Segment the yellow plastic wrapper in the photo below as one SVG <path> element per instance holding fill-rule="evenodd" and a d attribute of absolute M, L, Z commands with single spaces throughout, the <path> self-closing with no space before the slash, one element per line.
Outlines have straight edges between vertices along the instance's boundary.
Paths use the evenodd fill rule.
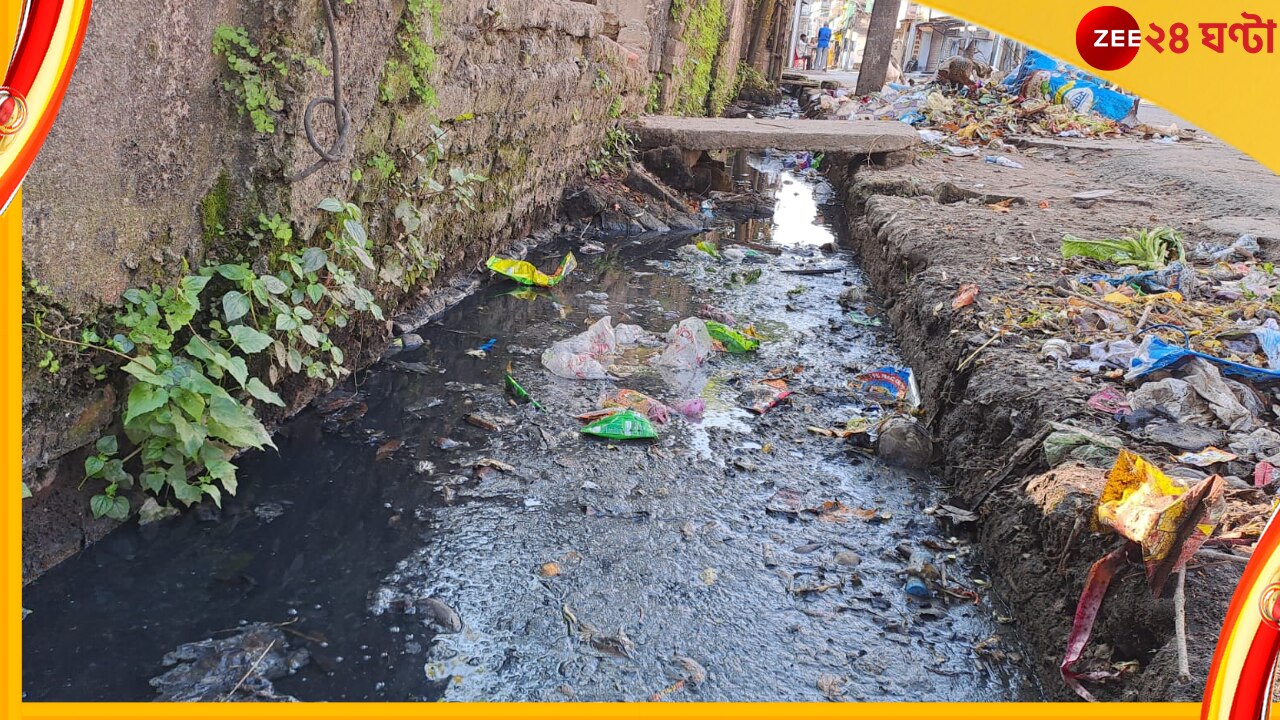
<path fill-rule="evenodd" d="M 1108 476 L 1097 510 L 1097 522 L 1140 546 L 1149 584 L 1154 594 L 1159 595 L 1169 575 L 1181 568 L 1217 528 L 1224 506 L 1222 477 L 1214 475 L 1189 488 L 1173 480 L 1143 457 L 1122 449 Z"/>
<path fill-rule="evenodd" d="M 552 287 L 558 284 L 566 276 L 576 268 L 577 263 L 573 253 L 568 252 L 553 275 L 548 275 L 540 271 L 531 262 L 491 256 L 486 262 L 486 267 L 495 272 L 524 285 L 532 285 L 542 287 Z"/>

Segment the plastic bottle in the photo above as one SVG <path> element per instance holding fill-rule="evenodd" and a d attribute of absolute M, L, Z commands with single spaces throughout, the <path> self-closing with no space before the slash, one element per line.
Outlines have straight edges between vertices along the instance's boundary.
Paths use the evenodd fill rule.
<path fill-rule="evenodd" d="M 926 579 L 929 570 L 925 567 L 930 565 L 930 558 L 926 553 L 918 550 L 912 552 L 906 572 L 907 576 L 904 590 L 907 594 L 919 598 L 928 598 L 933 596 Z"/>

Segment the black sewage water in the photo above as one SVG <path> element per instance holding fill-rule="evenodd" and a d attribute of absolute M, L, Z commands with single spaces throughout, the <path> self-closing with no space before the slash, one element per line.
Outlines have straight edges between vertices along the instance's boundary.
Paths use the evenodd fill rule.
<path fill-rule="evenodd" d="M 243 456 L 240 492 L 217 513 L 193 513 L 145 527 L 130 523 L 24 588 L 23 685 L 27 701 L 152 700 L 164 656 L 187 642 L 234 637 L 246 623 L 277 624 L 290 650 L 305 650 L 310 661 L 274 683 L 276 691 L 303 700 L 897 700 L 982 701 L 1038 699 L 1014 635 L 961 534 L 929 511 L 944 498 L 932 480 L 885 467 L 855 443 L 813 432 L 873 415 L 876 408 L 848 387 L 854 374 L 899 363 L 887 324 L 875 326 L 876 301 L 826 215 L 830 189 L 818 173 L 792 168 L 796 156 L 754 158 L 749 182 L 777 196 L 773 219 L 732 223 L 717 232 L 606 241 L 598 254 L 584 254 L 577 236 L 539 246 L 528 259 L 551 269 L 567 249 L 577 250 L 580 267 L 555 289 L 526 289 L 496 278 L 420 332 L 427 344 L 359 374 L 330 399 L 328 417 L 311 408 L 286 424 L 274 437 L 280 451 Z M 754 327 L 763 342 L 752 354 L 717 353 L 700 368 L 675 373 L 619 358 L 614 381 L 560 379 L 542 367 L 539 356 L 551 343 L 580 333 L 602 316 L 662 333 L 706 304 Z M 656 441 L 620 442 L 585 437 L 575 416 L 597 408 L 601 394 L 636 389 L 669 404 L 700 398 L 706 407 L 700 422 L 673 415 Z M 943 572 L 928 600 L 907 595 L 903 575 L 913 551 Z M 761 379 L 795 393 L 760 416 L 744 408 Z M 513 402 L 503 386 L 507 367 L 546 411 Z M 719 259 L 690 246 L 702 240 L 718 247 Z M 498 423 L 495 431 L 466 421 L 468 414 Z"/>

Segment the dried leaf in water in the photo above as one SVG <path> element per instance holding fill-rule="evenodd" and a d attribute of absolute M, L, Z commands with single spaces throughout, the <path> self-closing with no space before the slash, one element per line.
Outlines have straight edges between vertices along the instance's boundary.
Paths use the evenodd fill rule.
<path fill-rule="evenodd" d="M 554 562 L 548 562 L 542 564 L 539 569 L 539 575 L 543 577 L 554 577 L 560 575 L 562 571 L 560 566 Z"/>
<path fill-rule="evenodd" d="M 818 520 L 822 522 L 845 522 L 854 512 L 851 508 L 838 501 L 824 501 L 819 509 Z"/>
<path fill-rule="evenodd" d="M 380 461 L 384 460 L 392 455 L 402 447 L 404 443 L 403 439 L 396 438 L 387 441 L 378 447 L 375 453 L 375 461 Z"/>
<path fill-rule="evenodd" d="M 508 473 L 514 473 L 516 469 L 514 466 L 498 460 L 490 458 L 482 458 L 475 463 L 475 467 L 488 467 Z"/>

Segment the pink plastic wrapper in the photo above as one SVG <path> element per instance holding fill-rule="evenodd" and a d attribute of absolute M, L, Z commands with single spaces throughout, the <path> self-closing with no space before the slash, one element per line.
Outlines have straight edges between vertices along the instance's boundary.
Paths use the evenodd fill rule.
<path fill-rule="evenodd" d="M 681 401 L 670 406 L 681 415 L 690 420 L 701 420 L 703 414 L 705 410 L 705 402 L 701 397 L 688 400 Z"/>

